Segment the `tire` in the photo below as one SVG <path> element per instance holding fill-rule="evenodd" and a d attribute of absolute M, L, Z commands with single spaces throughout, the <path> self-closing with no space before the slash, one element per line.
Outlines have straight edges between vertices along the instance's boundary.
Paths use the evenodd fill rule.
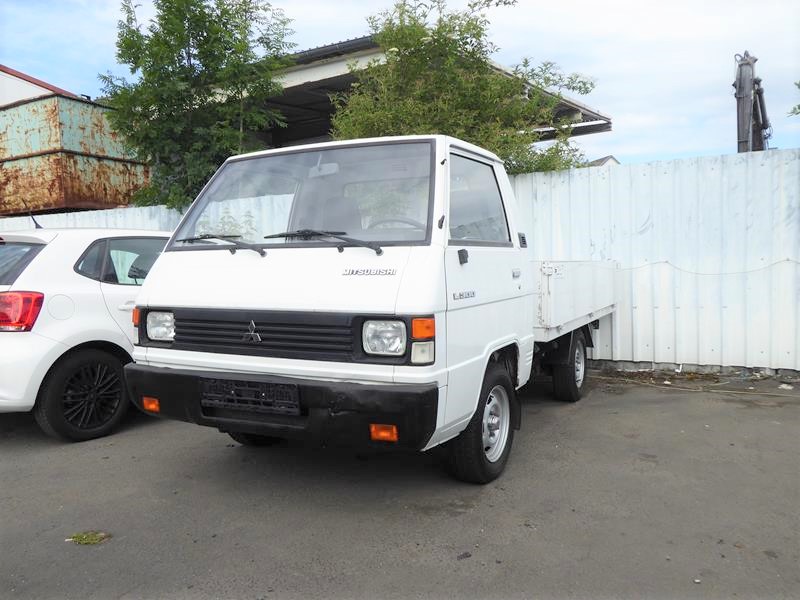
<path fill-rule="evenodd" d="M 83 441 L 105 436 L 112 432 L 127 412 L 129 401 L 123 378 L 123 361 L 111 354 L 97 349 L 86 349 L 73 352 L 62 358 L 51 368 L 42 385 L 33 412 L 36 420 L 42 430 L 48 435 L 68 441 Z"/>
<path fill-rule="evenodd" d="M 553 392 L 557 400 L 568 402 L 577 402 L 581 397 L 586 378 L 586 344 L 583 332 L 578 330 L 573 337 L 573 346 L 570 352 L 570 358 L 567 365 L 557 365 L 553 367 Z"/>
<path fill-rule="evenodd" d="M 232 439 L 242 445 L 258 447 L 271 446 L 282 442 L 281 438 L 240 432 L 227 432 Z"/>
<path fill-rule="evenodd" d="M 465 430 L 456 438 L 448 443 L 446 458 L 448 469 L 455 478 L 469 483 L 486 484 L 497 478 L 504 470 L 512 447 L 514 432 L 512 421 L 512 404 L 515 400 L 515 390 L 508 372 L 499 363 L 491 362 L 488 367 L 485 375 L 477 408 Z M 490 431 L 491 424 L 497 428 Z"/>

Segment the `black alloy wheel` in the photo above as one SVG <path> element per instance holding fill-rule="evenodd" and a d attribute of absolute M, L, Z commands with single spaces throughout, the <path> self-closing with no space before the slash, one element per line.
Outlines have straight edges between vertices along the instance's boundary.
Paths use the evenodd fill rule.
<path fill-rule="evenodd" d="M 88 348 L 73 351 L 56 362 L 47 375 L 40 389 L 33 414 L 41 428 L 49 435 L 70 441 L 82 441 L 108 435 L 119 423 L 128 409 L 129 403 L 123 377 L 123 361 L 113 354 L 101 350 Z"/>
<path fill-rule="evenodd" d="M 117 372 L 103 362 L 93 362 L 85 364 L 68 378 L 65 385 L 62 399 L 64 419 L 69 424 L 81 430 L 91 430 L 104 425 L 113 418 L 122 400 L 123 390 L 123 384 Z"/>

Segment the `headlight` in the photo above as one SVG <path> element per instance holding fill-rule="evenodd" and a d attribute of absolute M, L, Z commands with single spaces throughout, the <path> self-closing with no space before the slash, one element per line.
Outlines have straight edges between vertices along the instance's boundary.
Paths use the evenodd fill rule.
<path fill-rule="evenodd" d="M 363 348 L 367 354 L 393 356 L 400 356 L 404 354 L 406 349 L 406 327 L 404 322 L 400 321 L 366 321 L 363 326 L 362 332 Z"/>
<path fill-rule="evenodd" d="M 146 330 L 147 328 L 147 336 L 150 340 L 157 341 L 170 341 L 174 340 L 175 330 L 174 314 L 170 312 L 153 311 L 147 313 Z"/>

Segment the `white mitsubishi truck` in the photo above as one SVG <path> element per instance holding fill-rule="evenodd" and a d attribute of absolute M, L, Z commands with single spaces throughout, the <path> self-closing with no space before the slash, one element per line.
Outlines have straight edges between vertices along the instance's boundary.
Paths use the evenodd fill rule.
<path fill-rule="evenodd" d="M 518 207 L 502 162 L 492 153 L 454 138 L 431 135 L 332 142 L 270 150 L 229 158 L 211 179 L 186 214 L 143 284 L 134 314 L 139 340 L 125 374 L 133 401 L 145 412 L 220 429 L 242 444 L 266 446 L 278 439 L 293 438 L 319 443 L 429 450 L 444 443 L 450 471 L 461 480 L 486 484 L 504 471 L 521 414 L 517 390 L 536 374 L 551 375 L 556 397 L 566 401 L 578 401 L 585 382 L 586 348 L 592 346 L 592 326 L 614 310 L 612 267 L 600 262 L 547 262 L 531 253 L 531 207 Z"/>

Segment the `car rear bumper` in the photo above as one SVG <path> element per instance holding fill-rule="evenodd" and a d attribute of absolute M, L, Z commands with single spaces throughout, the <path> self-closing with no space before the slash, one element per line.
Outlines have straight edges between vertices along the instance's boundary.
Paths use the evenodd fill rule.
<path fill-rule="evenodd" d="M 159 399 L 159 416 L 217 428 L 226 432 L 239 432 L 310 441 L 315 443 L 351 446 L 386 446 L 418 450 L 426 446 L 436 427 L 439 390 L 436 384 L 365 384 L 304 379 L 259 374 L 204 371 L 146 366 L 133 363 L 125 366 L 125 374 L 131 398 L 138 407 L 144 410 L 142 398 L 146 396 Z M 249 400 L 241 400 L 238 392 L 230 392 L 225 406 L 210 406 L 204 391 L 209 381 L 230 382 L 232 390 L 239 383 L 265 384 L 289 389 L 298 402 L 299 414 L 279 414 L 268 409 L 254 410 Z M 371 442 L 369 424 L 384 424 L 397 425 L 398 442 Z"/>
<path fill-rule="evenodd" d="M 31 410 L 36 400 L 39 388 L 45 375 L 55 360 L 68 349 L 66 346 L 32 332 L 0 332 L 0 413 L 9 412 L 22 412 Z"/>

